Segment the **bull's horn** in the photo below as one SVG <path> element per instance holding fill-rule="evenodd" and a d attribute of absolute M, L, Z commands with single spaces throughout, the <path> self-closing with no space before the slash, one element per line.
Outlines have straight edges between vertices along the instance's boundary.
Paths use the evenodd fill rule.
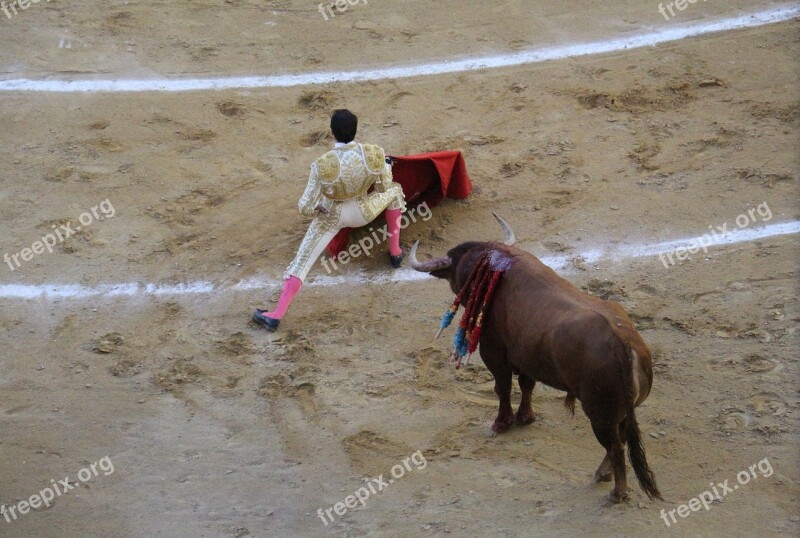
<path fill-rule="evenodd" d="M 413 246 L 409 255 L 409 260 L 412 267 L 417 271 L 430 273 L 430 272 L 447 268 L 452 264 L 452 260 L 447 256 L 425 262 L 421 262 L 417 259 L 416 252 L 418 247 L 419 241 L 416 241 Z"/>
<path fill-rule="evenodd" d="M 512 245 L 516 242 L 516 238 L 514 232 L 505 220 L 500 217 L 497 213 L 493 212 L 492 213 L 502 228 L 505 234 L 505 239 L 504 243 L 507 245 Z"/>

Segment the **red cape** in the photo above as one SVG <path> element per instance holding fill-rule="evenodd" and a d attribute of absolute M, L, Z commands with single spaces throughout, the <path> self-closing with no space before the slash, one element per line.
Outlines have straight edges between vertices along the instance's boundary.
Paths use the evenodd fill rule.
<path fill-rule="evenodd" d="M 408 208 L 426 203 L 430 207 L 436 206 L 446 197 L 456 199 L 464 199 L 471 193 L 472 186 L 461 151 L 444 151 L 417 155 L 401 156 L 392 156 L 393 163 L 393 180 L 402 186 Z M 326 250 L 329 256 L 333 257 L 346 248 L 352 228 L 344 228 L 332 239 Z"/>

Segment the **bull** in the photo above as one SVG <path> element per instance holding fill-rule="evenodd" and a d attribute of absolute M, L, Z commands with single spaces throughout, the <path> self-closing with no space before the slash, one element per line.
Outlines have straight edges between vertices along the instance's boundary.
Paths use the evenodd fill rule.
<path fill-rule="evenodd" d="M 448 281 L 453 292 L 459 294 L 478 263 L 488 255 L 506 258 L 509 262 L 485 315 L 478 342 L 481 358 L 494 377 L 496 394 L 499 398 L 499 411 L 491 429 L 498 434 L 507 431 L 512 424 L 529 425 L 536 419 L 530 402 L 536 381 L 566 392 L 565 405 L 573 414 L 576 398 L 589 419 L 595 436 L 607 452 L 594 475 L 594 483 L 615 481 L 609 499 L 616 503 L 628 497 L 624 449 L 627 442 L 629 459 L 640 485 L 649 498 L 662 498 L 647 460 L 634 410 L 643 403 L 651 390 L 653 377 L 651 353 L 621 305 L 583 293 L 531 254 L 513 246 L 515 239 L 513 231 L 503 219 L 494 214 L 506 234 L 506 242 L 465 242 L 449 250 L 445 256 L 422 262 L 417 259 L 418 240 L 413 246 L 409 258 L 414 269 Z M 517 375 L 521 398 L 517 413 L 513 413 L 511 398 L 513 375 Z M 470 290 L 465 288 L 462 293 L 467 301 Z"/>

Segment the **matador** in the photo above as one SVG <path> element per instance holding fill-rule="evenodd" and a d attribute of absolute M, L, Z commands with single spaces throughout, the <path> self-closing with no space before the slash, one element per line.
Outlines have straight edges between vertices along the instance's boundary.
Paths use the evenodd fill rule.
<path fill-rule="evenodd" d="M 331 117 L 330 128 L 336 140 L 335 147 L 312 163 L 307 186 L 297 205 L 301 213 L 313 219 L 294 259 L 283 274 L 284 283 L 277 307 L 271 312 L 256 308 L 252 320 L 271 331 L 276 330 L 294 297 L 300 289 L 309 271 L 332 239 L 341 229 L 365 226 L 385 212 L 389 237 L 388 241 L 389 259 L 392 267 L 399 268 L 405 254 L 400 246 L 400 218 L 406 206 L 402 187 L 393 181 L 391 167 L 381 146 L 354 142 L 357 129 L 357 117 L 347 109 L 335 110 Z"/>

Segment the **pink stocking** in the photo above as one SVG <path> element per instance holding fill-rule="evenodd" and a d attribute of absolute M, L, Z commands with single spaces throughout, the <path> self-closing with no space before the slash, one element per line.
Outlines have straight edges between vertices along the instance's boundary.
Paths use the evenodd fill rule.
<path fill-rule="evenodd" d="M 401 209 L 387 209 L 385 213 L 388 229 L 390 234 L 389 241 L 389 253 L 393 256 L 397 256 L 401 254 L 402 250 L 400 246 L 400 233 Z"/>
<path fill-rule="evenodd" d="M 278 305 L 274 311 L 265 313 L 263 314 L 273 319 L 281 319 L 285 314 L 294 297 L 301 287 L 303 283 L 300 279 L 294 276 L 290 276 L 285 282 L 279 300 Z"/>

